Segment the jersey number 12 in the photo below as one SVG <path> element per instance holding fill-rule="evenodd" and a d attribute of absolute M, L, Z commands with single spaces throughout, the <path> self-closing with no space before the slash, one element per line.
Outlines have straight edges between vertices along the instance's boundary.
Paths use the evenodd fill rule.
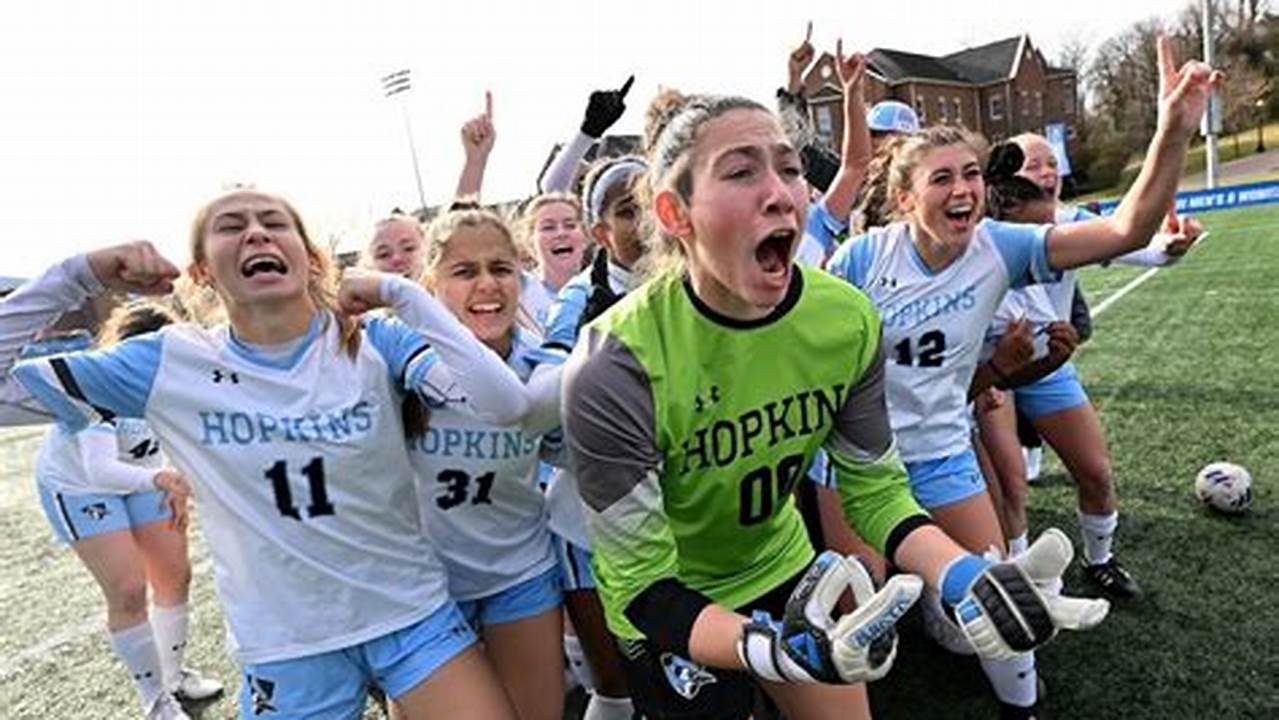
<path fill-rule="evenodd" d="M 936 330 L 932 330 L 921 335 L 916 343 L 917 357 L 912 351 L 912 338 L 905 338 L 894 347 L 896 354 L 895 362 L 900 365 L 908 366 L 915 364 L 921 367 L 941 367 L 946 346 L 946 338 L 943 332 Z"/>

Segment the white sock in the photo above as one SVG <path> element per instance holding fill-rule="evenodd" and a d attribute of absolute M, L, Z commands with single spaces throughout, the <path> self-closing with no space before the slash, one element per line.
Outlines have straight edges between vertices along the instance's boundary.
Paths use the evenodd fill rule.
<path fill-rule="evenodd" d="M 168 607 L 156 605 L 151 608 L 150 621 L 159 655 L 163 675 L 164 687 L 171 692 L 176 690 L 181 678 L 180 674 L 187 640 L 189 617 L 189 606 L 185 603 Z"/>
<path fill-rule="evenodd" d="M 1026 471 L 1026 477 L 1028 482 L 1036 480 L 1039 476 L 1041 472 L 1043 453 L 1043 448 L 1042 446 L 1033 448 L 1023 448 Z"/>
<path fill-rule="evenodd" d="M 1034 653 L 1027 653 L 1008 660 L 995 660 L 981 659 L 980 663 L 984 672 L 989 680 L 996 696 L 1002 702 L 1023 707 L 1031 707 L 1037 700 L 1037 676 Z"/>
<path fill-rule="evenodd" d="M 568 668 L 578 683 L 589 692 L 593 692 L 595 685 L 589 664 L 586 660 L 579 638 L 575 635 L 565 634 L 562 639 Z"/>
<path fill-rule="evenodd" d="M 631 699 L 627 697 L 619 698 L 613 698 L 592 694 L 581 720 L 630 720 L 633 714 L 633 708 Z"/>
<path fill-rule="evenodd" d="M 1019 535 L 1007 540 L 1009 557 L 1015 557 L 1025 553 L 1028 549 L 1028 535 L 1026 531 Z"/>
<path fill-rule="evenodd" d="M 149 623 L 145 622 L 128 628 L 110 633 L 110 641 L 114 651 L 123 662 L 135 683 L 143 711 L 143 716 L 147 715 L 163 691 L 162 674 L 159 657 L 152 629 Z"/>
<path fill-rule="evenodd" d="M 1113 512 L 1106 515 L 1099 515 L 1089 514 L 1079 511 L 1080 528 L 1084 545 L 1084 553 L 1087 564 L 1094 565 L 1107 562 L 1111 559 L 1112 555 L 1111 547 L 1118 522 L 1118 512 Z"/>

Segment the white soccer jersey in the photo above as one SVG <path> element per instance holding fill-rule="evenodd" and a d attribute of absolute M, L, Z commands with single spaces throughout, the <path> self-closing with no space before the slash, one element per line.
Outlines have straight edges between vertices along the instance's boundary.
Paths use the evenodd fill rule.
<path fill-rule="evenodd" d="M 273 360 L 233 339 L 225 328 L 207 330 L 183 324 L 124 342 L 108 350 L 20 364 L 15 372 L 21 381 L 72 430 L 97 414 L 144 417 L 160 438 L 169 457 L 194 488 L 236 657 L 243 663 L 260 663 L 301 657 L 354 645 L 400 629 L 430 614 L 448 599 L 444 569 L 421 530 L 413 472 L 409 461 L 401 418 L 402 387 L 427 392 L 443 386 L 451 393 L 429 398 L 437 408 L 468 401 L 456 388 L 463 380 L 500 385 L 506 380 L 486 373 L 487 361 L 476 357 L 465 374 L 445 372 L 447 382 L 430 383 L 445 353 L 478 341 L 436 302 L 432 311 L 446 317 L 424 330 L 434 344 L 396 319 L 367 319 L 355 357 L 342 349 L 336 322 L 326 313 L 319 313 L 293 357 Z M 518 379 L 493 355 L 497 367 L 519 389 Z"/>
<path fill-rule="evenodd" d="M 827 269 L 865 291 L 882 315 L 883 345 L 887 358 L 887 403 L 901 458 L 906 461 L 934 459 L 958 453 L 969 447 L 969 425 L 966 414 L 967 394 L 986 330 L 998 305 L 1009 288 L 1055 279 L 1056 274 L 1047 264 L 1045 238 L 1049 226 L 1020 225 L 984 220 L 977 227 L 966 251 L 946 268 L 934 274 L 923 262 L 912 242 L 908 223 L 895 223 L 850 240 L 834 254 Z"/>
<path fill-rule="evenodd" d="M 424 530 L 444 562 L 448 574 L 450 595 L 461 601 L 492 595 L 548 570 L 556 564 L 547 523 L 546 501 L 537 482 L 541 433 L 550 428 L 499 426 L 486 423 L 463 410 L 432 409 L 428 432 L 409 443 L 411 460 L 418 477 L 419 498 Z M 538 350 L 538 338 L 518 331 L 508 363 L 521 378 L 529 378 Z"/>
<path fill-rule="evenodd" d="M 156 490 L 153 481 L 155 474 L 164 464 L 158 440 L 144 420 L 117 418 L 111 422 L 96 424 L 78 433 L 72 433 L 57 425 L 49 430 L 37 453 L 35 467 L 36 480 L 53 492 L 67 494 L 128 494 Z"/>

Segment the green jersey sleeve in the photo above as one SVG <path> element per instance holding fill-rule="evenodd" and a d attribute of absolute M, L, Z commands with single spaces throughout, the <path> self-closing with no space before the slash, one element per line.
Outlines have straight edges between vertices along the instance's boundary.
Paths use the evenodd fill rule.
<path fill-rule="evenodd" d="M 587 327 L 564 369 L 562 418 L 570 467 L 574 470 L 585 509 L 598 591 L 601 595 L 610 629 L 621 637 L 641 637 L 623 613 L 639 593 L 661 580 L 678 578 L 678 553 L 674 533 L 664 510 L 660 472 L 663 460 L 656 443 L 654 401 L 645 369 L 623 343 L 612 335 Z"/>
<path fill-rule="evenodd" d="M 927 518 L 926 513 L 914 498 L 909 488 L 905 467 L 897 454 L 889 421 L 885 395 L 885 362 L 877 316 L 866 315 L 866 337 L 875 339 L 857 350 L 864 355 L 856 365 L 864 371 L 854 382 L 823 445 L 830 460 L 845 516 L 860 536 L 879 552 L 884 554 L 893 530 L 912 518 Z"/>

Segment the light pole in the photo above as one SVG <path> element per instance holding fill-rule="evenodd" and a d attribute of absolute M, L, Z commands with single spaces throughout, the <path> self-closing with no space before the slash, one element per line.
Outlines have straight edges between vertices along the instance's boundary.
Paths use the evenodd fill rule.
<path fill-rule="evenodd" d="M 399 103 L 404 124 L 418 193 L 421 211 L 425 211 L 426 207 L 425 197 L 410 119 L 404 95 L 411 89 L 411 71 L 407 69 L 400 69 L 381 78 L 381 83 L 385 98 L 389 98 L 400 95 Z"/>
<path fill-rule="evenodd" d="M 1201 132 L 1205 136 L 1206 188 L 1211 189 L 1216 188 L 1217 180 L 1218 158 L 1216 140 L 1221 128 L 1219 94 L 1214 90 L 1210 96 L 1208 105 L 1201 126 Z M 1203 41 L 1204 62 L 1210 66 L 1214 65 L 1213 24 L 1213 0 L 1203 0 L 1202 9 Z"/>

